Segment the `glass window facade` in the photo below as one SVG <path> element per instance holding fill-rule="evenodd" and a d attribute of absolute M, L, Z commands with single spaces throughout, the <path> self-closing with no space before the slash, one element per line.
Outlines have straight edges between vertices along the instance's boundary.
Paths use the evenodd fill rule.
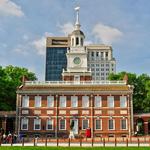
<path fill-rule="evenodd" d="M 54 107 L 54 96 L 47 96 L 47 107 Z"/>
<path fill-rule="evenodd" d="M 65 119 L 61 119 L 59 123 L 60 126 L 59 127 L 60 130 L 66 130 L 66 120 Z"/>
<path fill-rule="evenodd" d="M 108 96 L 107 99 L 107 103 L 108 107 L 114 107 L 114 97 L 112 96 Z"/>
<path fill-rule="evenodd" d="M 96 130 L 100 130 L 101 128 L 101 120 L 100 119 L 96 119 L 95 122 L 95 128 Z"/>
<path fill-rule="evenodd" d="M 123 108 L 127 107 L 127 97 L 125 96 L 120 96 L 120 107 Z"/>
<path fill-rule="evenodd" d="M 89 107 L 89 97 L 87 96 L 82 96 L 82 107 Z"/>
<path fill-rule="evenodd" d="M 71 96 L 71 107 L 77 107 L 78 105 L 78 97 L 76 96 Z"/>
<path fill-rule="evenodd" d="M 126 130 L 127 128 L 127 120 L 126 119 L 122 119 L 121 122 L 121 128 L 122 130 Z"/>
<path fill-rule="evenodd" d="M 34 130 L 40 130 L 41 128 L 41 119 L 34 119 Z"/>
<path fill-rule="evenodd" d="M 22 107 L 29 107 L 29 96 L 23 96 L 22 103 Z"/>
<path fill-rule="evenodd" d="M 34 107 L 41 107 L 41 96 L 35 96 L 35 100 Z"/>
<path fill-rule="evenodd" d="M 28 119 L 26 118 L 22 118 L 21 121 L 21 129 L 24 130 L 28 130 Z"/>
<path fill-rule="evenodd" d="M 114 128 L 114 121 L 115 120 L 111 119 L 109 121 L 109 130 L 113 130 Z"/>
<path fill-rule="evenodd" d="M 84 119 L 83 121 L 82 119 L 82 129 L 84 130 L 88 128 L 89 124 L 89 120 L 88 119 Z"/>
<path fill-rule="evenodd" d="M 52 130 L 53 128 L 53 120 L 49 119 L 47 121 L 47 128 L 46 126 L 47 130 Z"/>
<path fill-rule="evenodd" d="M 95 96 L 95 107 L 101 107 L 101 102 L 102 104 L 101 100 L 101 96 Z"/>
<path fill-rule="evenodd" d="M 47 47 L 46 50 L 46 69 L 45 80 L 48 81 L 60 81 L 62 78 L 62 76 L 61 76 L 63 68 L 66 69 L 67 63 L 66 52 L 67 54 L 67 47 Z"/>
<path fill-rule="evenodd" d="M 59 107 L 66 107 L 66 96 L 60 96 Z"/>

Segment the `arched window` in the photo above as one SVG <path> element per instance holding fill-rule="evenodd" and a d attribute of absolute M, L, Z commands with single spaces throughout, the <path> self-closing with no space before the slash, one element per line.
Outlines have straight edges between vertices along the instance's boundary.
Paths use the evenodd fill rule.
<path fill-rule="evenodd" d="M 79 45 L 79 39 L 80 38 L 76 37 L 76 45 Z"/>
<path fill-rule="evenodd" d="M 83 38 L 81 38 L 81 46 L 83 46 Z"/>
<path fill-rule="evenodd" d="M 72 44 L 70 45 L 74 46 L 74 38 L 72 38 Z"/>

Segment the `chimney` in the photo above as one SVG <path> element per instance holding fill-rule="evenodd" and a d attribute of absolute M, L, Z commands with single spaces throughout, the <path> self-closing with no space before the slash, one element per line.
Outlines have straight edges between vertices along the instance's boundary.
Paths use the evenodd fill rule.
<path fill-rule="evenodd" d="M 24 85 L 25 81 L 28 81 L 28 78 L 24 75 L 23 75 L 21 80 Z"/>

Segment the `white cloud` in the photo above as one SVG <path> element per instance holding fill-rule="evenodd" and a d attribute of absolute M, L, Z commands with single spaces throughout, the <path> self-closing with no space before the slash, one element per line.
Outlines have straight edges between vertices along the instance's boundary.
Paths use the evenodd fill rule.
<path fill-rule="evenodd" d="M 10 15 L 20 17 L 22 17 L 24 14 L 21 9 L 22 8 L 10 0 L 0 0 L 0 15 Z"/>
<path fill-rule="evenodd" d="M 84 41 L 84 45 L 89 45 L 93 43 L 92 41 Z"/>
<path fill-rule="evenodd" d="M 47 32 L 44 34 L 45 35 L 40 38 L 35 40 L 31 43 L 34 47 L 37 52 L 38 55 L 43 55 L 44 56 L 46 52 L 46 37 L 51 36 L 52 36 L 52 34 Z"/>
<path fill-rule="evenodd" d="M 60 29 L 60 31 L 66 35 L 70 34 L 70 32 L 71 34 L 74 29 L 74 27 L 72 23 L 70 22 L 67 23 L 63 24 L 64 25 L 59 25 Z"/>
<path fill-rule="evenodd" d="M 30 39 L 29 38 L 28 35 L 25 34 L 21 37 L 24 38 L 22 39 L 26 41 Z"/>
<path fill-rule="evenodd" d="M 20 45 L 15 46 L 17 47 L 13 49 L 13 52 L 20 53 L 18 54 L 24 55 L 28 55 L 29 54 L 27 50 L 27 44 L 26 46 L 22 45 L 18 44 Z"/>
<path fill-rule="evenodd" d="M 8 45 L 5 43 L 0 43 L 0 47 L 5 48 L 7 48 Z"/>
<path fill-rule="evenodd" d="M 32 52 L 37 54 L 38 55 L 45 56 L 46 50 L 46 37 L 51 36 L 53 36 L 53 34 L 46 32 L 44 32 L 46 33 L 42 36 L 34 40 L 28 40 L 31 38 L 27 35 L 23 35 L 22 37 L 24 40 L 25 41 L 21 44 L 18 44 L 13 50 L 13 52 L 15 52 L 19 54 L 19 53 L 23 55 L 27 55 L 31 53 Z"/>
<path fill-rule="evenodd" d="M 37 51 L 38 54 L 41 55 L 45 55 L 46 43 L 46 39 L 44 35 L 42 38 L 41 36 L 41 38 L 34 41 L 32 43 L 34 47 Z"/>
<path fill-rule="evenodd" d="M 123 34 L 121 31 L 116 28 L 102 24 L 103 23 L 99 23 L 95 25 L 93 29 L 93 31 L 92 31 L 96 38 L 97 38 L 102 42 L 104 43 L 102 44 L 113 44 L 111 43 L 115 42 L 120 39 Z"/>

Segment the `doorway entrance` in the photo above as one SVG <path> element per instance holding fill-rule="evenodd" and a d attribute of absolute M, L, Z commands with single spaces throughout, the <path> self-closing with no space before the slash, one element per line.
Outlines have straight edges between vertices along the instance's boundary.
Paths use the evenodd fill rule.
<path fill-rule="evenodd" d="M 75 135 L 78 134 L 78 119 L 71 119 L 71 122 L 74 122 L 73 131 L 73 132 Z"/>
<path fill-rule="evenodd" d="M 144 120 L 142 118 L 140 118 L 138 119 L 137 120 L 136 128 L 137 134 L 144 134 Z"/>
<path fill-rule="evenodd" d="M 150 134 L 150 120 L 148 120 L 148 134 Z"/>
<path fill-rule="evenodd" d="M 7 118 L 6 125 L 6 134 L 10 133 L 8 132 L 12 133 L 13 132 L 15 128 L 14 123 L 14 118 Z"/>

